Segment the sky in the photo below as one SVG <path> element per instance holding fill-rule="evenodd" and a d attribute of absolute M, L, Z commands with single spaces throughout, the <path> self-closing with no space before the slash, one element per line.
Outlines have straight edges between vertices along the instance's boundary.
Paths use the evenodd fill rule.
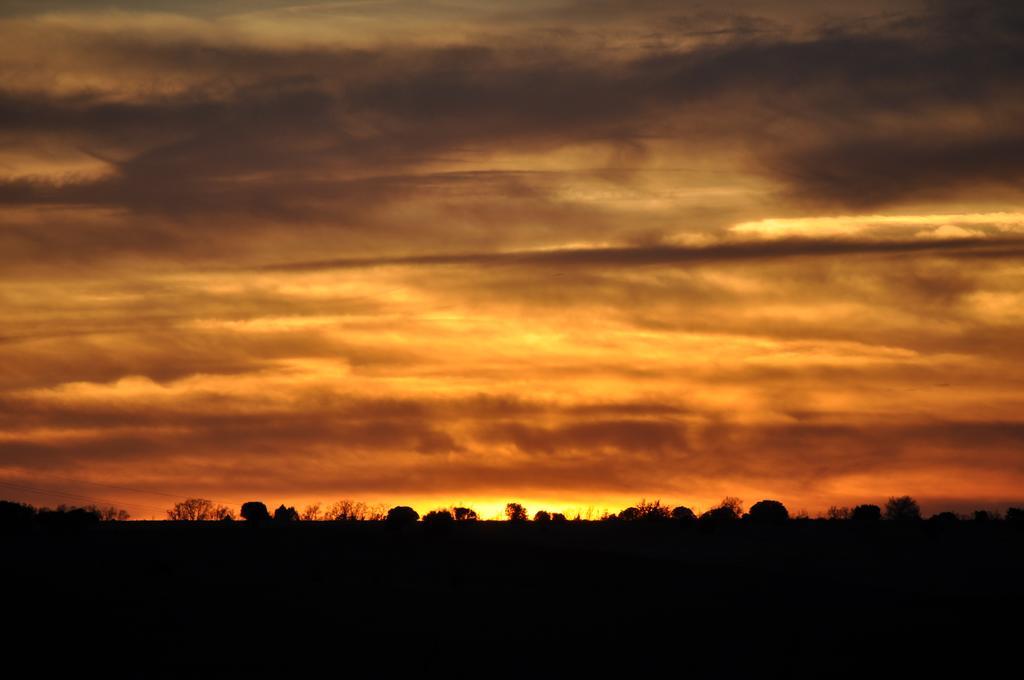
<path fill-rule="evenodd" d="M 728 494 L 752 502 L 769 497 L 810 513 L 909 493 L 929 512 L 1006 507 L 1024 501 L 1024 12 L 1016 1 L 767 2 L 763 1 L 286 2 L 263 0 L 77 2 L 7 0 L 0 4 L 0 497 L 46 505 L 100 500 L 149 518 L 185 497 L 296 504 L 344 498 L 420 509 L 468 503 L 489 517 L 513 500 L 532 510 L 616 510 L 644 498 L 706 510 Z"/>

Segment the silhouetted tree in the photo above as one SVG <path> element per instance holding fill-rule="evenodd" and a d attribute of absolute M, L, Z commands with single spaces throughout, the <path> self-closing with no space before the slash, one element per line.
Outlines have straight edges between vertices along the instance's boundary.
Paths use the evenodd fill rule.
<path fill-rule="evenodd" d="M 175 521 L 205 521 L 220 520 L 234 513 L 225 506 L 217 504 L 207 499 L 192 498 L 178 503 L 171 509 L 167 511 L 168 519 Z"/>
<path fill-rule="evenodd" d="M 460 522 L 467 521 L 478 521 L 478 515 L 475 510 L 464 507 L 455 507 L 453 511 L 454 517 L 455 520 Z"/>
<path fill-rule="evenodd" d="M 369 505 L 365 503 L 343 499 L 332 504 L 324 513 L 324 519 L 343 521 L 377 521 L 384 520 L 387 515 L 387 507 L 382 505 Z"/>
<path fill-rule="evenodd" d="M 850 515 L 850 520 L 861 523 L 869 523 L 881 520 L 881 510 L 879 506 L 871 504 L 862 504 L 853 508 Z"/>
<path fill-rule="evenodd" d="M 264 522 L 271 519 L 268 509 L 264 503 L 257 501 L 245 502 L 241 507 L 241 514 L 242 518 L 249 522 L 256 523 Z"/>
<path fill-rule="evenodd" d="M 851 518 L 852 510 L 851 508 L 843 506 L 830 506 L 825 514 L 825 518 L 831 520 L 848 520 Z"/>
<path fill-rule="evenodd" d="M 565 523 L 568 521 L 564 513 L 552 513 L 551 518 L 552 523 Z"/>
<path fill-rule="evenodd" d="M 696 515 L 691 508 L 684 506 L 678 506 L 672 510 L 671 515 L 672 519 L 684 523 L 688 523 L 696 521 Z"/>
<path fill-rule="evenodd" d="M 540 510 L 535 513 L 533 520 L 535 522 L 546 523 L 551 521 L 551 517 L 550 513 L 544 510 Z"/>
<path fill-rule="evenodd" d="M 666 506 L 661 504 L 660 500 L 656 500 L 652 502 L 648 502 L 643 498 L 636 507 L 639 513 L 638 519 L 645 521 L 660 521 L 669 519 L 670 515 L 670 509 Z"/>
<path fill-rule="evenodd" d="M 94 508 L 100 515 L 102 521 L 126 521 L 130 518 L 130 514 L 125 510 L 114 507 L 99 508 Z"/>
<path fill-rule="evenodd" d="M 743 501 L 736 497 L 726 496 L 720 503 L 718 507 L 723 508 L 730 508 L 733 512 L 733 513 L 737 518 L 742 516 L 743 512 Z"/>
<path fill-rule="evenodd" d="M 36 513 L 35 508 L 30 505 L 7 501 L 0 501 L 0 531 L 8 530 L 9 531 L 26 529 L 30 527 L 35 517 Z"/>
<path fill-rule="evenodd" d="M 789 513 L 783 504 L 779 501 L 766 499 L 755 503 L 750 509 L 748 515 L 750 521 L 757 524 L 784 524 L 789 518 Z"/>
<path fill-rule="evenodd" d="M 1005 520 L 1017 524 L 1024 524 L 1024 509 L 1015 507 L 1011 507 L 1006 510 L 1005 516 Z"/>
<path fill-rule="evenodd" d="M 387 513 L 386 520 L 389 525 L 395 527 L 400 527 L 413 524 L 419 520 L 419 514 L 413 508 L 406 506 L 397 506 L 390 509 Z"/>
<path fill-rule="evenodd" d="M 300 515 L 300 520 L 305 521 L 318 521 L 323 519 L 323 513 L 321 508 L 321 504 L 319 502 L 307 505 Z"/>
<path fill-rule="evenodd" d="M 993 519 L 991 515 L 988 511 L 982 510 L 978 510 L 973 513 L 973 517 L 974 521 L 979 522 L 985 522 L 990 521 Z"/>
<path fill-rule="evenodd" d="M 88 505 L 81 508 L 96 513 L 99 517 L 101 521 L 125 521 L 131 517 L 127 511 L 112 506 L 104 507 L 99 507 L 95 505 Z"/>
<path fill-rule="evenodd" d="M 524 522 L 528 520 L 528 514 L 526 509 L 521 504 L 513 502 L 506 505 L 505 512 L 507 519 L 511 522 Z"/>
<path fill-rule="evenodd" d="M 916 501 L 909 496 L 903 496 L 899 497 L 890 497 L 886 504 L 885 511 L 885 518 L 889 520 L 902 521 L 911 521 L 920 519 L 920 509 Z"/>
<path fill-rule="evenodd" d="M 286 507 L 283 503 L 275 510 L 273 519 L 278 522 L 290 522 L 299 520 L 299 515 L 294 507 Z"/>
<path fill-rule="evenodd" d="M 635 506 L 631 506 L 624 509 L 617 515 L 617 519 L 625 521 L 657 521 L 669 519 L 670 515 L 670 511 L 668 507 L 662 504 L 657 500 L 653 502 L 649 502 L 642 500 Z"/>

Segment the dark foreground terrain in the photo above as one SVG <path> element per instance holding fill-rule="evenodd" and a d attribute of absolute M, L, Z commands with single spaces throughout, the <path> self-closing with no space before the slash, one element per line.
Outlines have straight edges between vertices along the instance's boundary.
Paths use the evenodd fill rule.
<path fill-rule="evenodd" d="M 397 529 L 380 522 L 315 522 L 257 526 L 235 523 L 108 522 L 67 536 L 34 531 L 1 536 L 5 669 L 27 662 L 30 672 L 6 677 L 60 677 L 102 673 L 97 677 L 583 677 L 922 677 L 926 676 L 1015 677 L 1021 671 L 1024 591 L 1024 530 L 1007 522 L 959 522 L 952 525 L 794 521 L 782 526 L 757 527 L 741 523 L 713 528 L 662 524 L 568 522 L 564 524 L 465 523 L 437 530 L 418 524 Z"/>

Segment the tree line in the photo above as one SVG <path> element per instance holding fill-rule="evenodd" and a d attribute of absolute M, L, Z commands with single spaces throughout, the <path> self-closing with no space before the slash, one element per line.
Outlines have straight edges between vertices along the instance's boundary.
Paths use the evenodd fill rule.
<path fill-rule="evenodd" d="M 241 507 L 240 518 L 251 522 L 333 521 L 383 521 L 393 524 L 415 523 L 436 524 L 479 521 L 480 517 L 472 508 L 456 506 L 431 510 L 422 516 L 412 507 L 400 505 L 390 508 L 342 499 L 326 507 L 319 503 L 307 506 L 302 512 L 282 504 L 272 512 L 260 501 L 245 502 Z M 795 519 L 811 519 L 805 516 L 792 517 L 783 503 L 769 499 L 758 501 L 745 512 L 742 499 L 727 496 L 716 506 L 699 514 L 689 507 L 665 505 L 658 500 L 648 502 L 644 500 L 617 513 L 604 513 L 595 521 L 604 522 L 665 521 L 714 523 L 744 521 L 760 524 L 779 524 Z M 885 505 L 863 504 L 851 507 L 831 506 L 820 519 L 861 523 L 879 521 L 919 521 L 924 519 L 917 501 L 909 496 L 889 497 Z M 235 514 L 227 507 L 202 499 L 188 499 L 168 510 L 168 519 L 178 521 L 235 520 Z M 559 523 L 573 521 L 585 521 L 579 513 L 571 519 L 563 513 L 538 510 L 531 516 L 522 504 L 510 501 L 505 508 L 505 519 L 510 522 Z M 932 515 L 928 520 L 938 522 L 969 520 L 981 521 L 994 520 L 1024 521 L 1024 509 L 1010 507 L 1003 516 L 993 511 L 979 510 L 970 515 L 961 515 L 947 511 Z"/>
<path fill-rule="evenodd" d="M 229 506 L 207 499 L 189 497 L 167 510 L 167 520 L 176 522 L 234 521 L 239 518 L 251 523 L 327 522 L 385 522 L 391 525 L 421 523 L 434 526 L 477 521 L 481 519 L 473 508 L 457 506 L 432 510 L 421 517 L 417 511 L 408 506 L 387 507 L 343 499 L 326 506 L 319 503 L 306 506 L 300 513 L 295 507 L 280 505 L 272 513 L 262 501 L 242 503 L 238 517 Z M 699 514 L 687 506 L 670 506 L 660 502 L 643 500 L 616 513 L 604 513 L 595 521 L 608 523 L 631 522 L 659 522 L 696 523 L 710 525 L 741 521 L 762 525 L 781 524 L 794 520 L 811 519 L 804 514 L 793 519 L 783 503 L 769 499 L 758 501 L 745 512 L 741 498 L 726 497 L 716 506 Z M 60 505 L 55 509 L 34 507 L 27 504 L 0 500 L 0 527 L 37 525 L 58 530 L 80 528 L 104 522 L 129 520 L 130 514 L 114 507 Z M 850 507 L 831 506 L 819 519 L 830 521 L 848 521 L 862 524 L 883 521 L 911 522 L 924 520 L 918 502 L 910 496 L 889 497 L 885 505 L 863 504 Z M 929 516 L 927 522 L 948 523 L 966 520 L 981 521 L 1006 521 L 1024 524 L 1024 508 L 1011 507 L 1003 514 L 981 509 L 968 516 L 946 511 Z M 505 519 L 512 523 L 534 522 L 539 524 L 587 521 L 579 513 L 571 519 L 563 513 L 538 510 L 531 516 L 522 504 L 510 501 L 505 508 Z"/>

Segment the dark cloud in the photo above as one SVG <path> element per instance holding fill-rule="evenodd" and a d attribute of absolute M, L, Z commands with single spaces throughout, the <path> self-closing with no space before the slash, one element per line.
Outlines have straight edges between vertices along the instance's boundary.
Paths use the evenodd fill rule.
<path fill-rule="evenodd" d="M 616 267 L 680 265 L 797 257 L 901 254 L 910 253 L 942 253 L 954 256 L 979 252 L 999 257 L 1018 258 L 1024 255 L 1024 240 L 1009 238 L 994 240 L 979 238 L 896 241 L 887 240 L 822 239 L 787 239 L 738 242 L 696 247 L 667 245 L 619 248 L 587 248 L 497 253 L 477 253 L 418 255 L 403 257 L 331 260 L 273 265 L 261 268 L 266 271 L 300 271 L 389 266 L 464 265 L 476 266 Z"/>
<path fill-rule="evenodd" d="M 336 226 L 357 226 L 387 201 L 407 200 L 424 164 L 470 151 L 546 151 L 584 142 L 685 155 L 743 146 L 749 155 L 746 171 L 766 175 L 801 201 L 859 209 L 995 185 L 1013 189 L 1022 172 L 1018 120 L 1024 50 L 1020 40 L 1021 10 L 1012 3 L 934 3 L 925 14 L 836 27 L 799 39 L 738 37 L 686 50 L 660 48 L 625 56 L 511 45 L 341 50 L 230 46 L 207 50 L 182 42 L 153 44 L 121 38 L 103 44 L 129 64 L 143 59 L 155 69 L 177 69 L 183 58 L 199 73 L 217 73 L 216 82 L 198 80 L 179 93 L 114 100 L 106 94 L 9 91 L 0 95 L 0 123 L 10 141 L 55 138 L 109 160 L 114 173 L 101 179 L 54 183 L 39 179 L 7 180 L 0 188 L 4 203 L 113 206 L 178 218 L 234 214 L 257 220 L 301 220 L 333 214 Z"/>

